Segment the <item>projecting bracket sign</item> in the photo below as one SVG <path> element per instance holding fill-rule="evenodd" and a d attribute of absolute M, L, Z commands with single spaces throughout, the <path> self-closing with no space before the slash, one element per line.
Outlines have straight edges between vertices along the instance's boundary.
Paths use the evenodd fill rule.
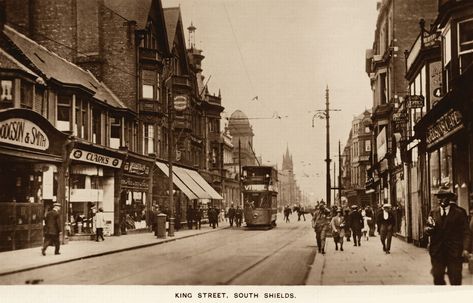
<path fill-rule="evenodd" d="M 80 149 L 75 148 L 71 151 L 70 158 L 73 160 L 81 161 L 95 164 L 105 166 L 116 168 L 120 168 L 123 160 L 116 158 L 112 157 L 101 154 Z"/>

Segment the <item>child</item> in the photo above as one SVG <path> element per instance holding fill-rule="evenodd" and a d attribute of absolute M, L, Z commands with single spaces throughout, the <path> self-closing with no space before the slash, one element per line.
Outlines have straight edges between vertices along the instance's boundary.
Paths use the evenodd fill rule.
<path fill-rule="evenodd" d="M 369 239 L 369 229 L 370 231 L 369 225 L 372 218 L 367 216 L 365 210 L 362 211 L 363 221 L 363 226 L 362 230 L 363 236 L 368 242 Z"/>

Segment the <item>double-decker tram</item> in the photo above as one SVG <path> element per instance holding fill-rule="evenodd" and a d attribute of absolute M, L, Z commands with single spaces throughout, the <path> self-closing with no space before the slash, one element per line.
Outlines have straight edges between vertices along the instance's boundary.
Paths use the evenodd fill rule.
<path fill-rule="evenodd" d="M 242 187 L 244 206 L 244 217 L 247 227 L 251 227 L 255 228 L 259 227 L 266 228 L 270 228 L 276 226 L 277 210 L 277 170 L 271 166 L 242 166 Z"/>

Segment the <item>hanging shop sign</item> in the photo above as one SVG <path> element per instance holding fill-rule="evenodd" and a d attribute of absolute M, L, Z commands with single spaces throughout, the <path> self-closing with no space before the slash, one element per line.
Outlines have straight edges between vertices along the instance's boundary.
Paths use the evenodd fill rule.
<path fill-rule="evenodd" d="M 441 61 L 436 61 L 438 62 L 433 62 L 429 64 L 429 86 L 430 102 L 432 106 L 439 101 L 442 97 L 442 93 L 441 89 L 442 83 L 442 70 L 443 72 Z"/>
<path fill-rule="evenodd" d="M 130 161 L 126 161 L 124 165 L 124 172 L 130 174 L 141 176 L 145 176 L 145 177 L 149 176 L 150 168 L 150 167 L 144 164 L 136 162 Z"/>
<path fill-rule="evenodd" d="M 432 125 L 427 129 L 426 140 L 427 145 L 430 147 L 438 142 L 460 130 L 464 127 L 462 121 L 462 116 L 460 112 L 452 109 L 442 116 Z"/>
<path fill-rule="evenodd" d="M 145 181 L 138 179 L 127 177 L 123 177 L 121 180 L 121 184 L 122 188 L 129 189 L 137 190 L 148 191 L 149 189 L 149 183 Z"/>
<path fill-rule="evenodd" d="M 379 133 L 377 137 L 376 136 L 377 151 L 378 161 L 381 161 L 385 156 L 387 152 L 387 142 L 386 127 L 384 127 Z"/>
<path fill-rule="evenodd" d="M 174 97 L 174 109 L 177 111 L 183 111 L 187 108 L 188 104 L 188 100 L 187 96 L 180 95 Z"/>
<path fill-rule="evenodd" d="M 75 148 L 71 151 L 70 158 L 74 160 L 86 162 L 115 168 L 120 168 L 123 160 L 116 158 L 112 157 L 101 154 L 80 149 Z"/>
<path fill-rule="evenodd" d="M 409 109 L 418 108 L 423 108 L 424 106 L 424 96 L 420 95 L 407 95 L 405 98 L 406 103 L 406 107 Z"/>
<path fill-rule="evenodd" d="M 44 131 L 36 124 L 28 120 L 20 118 L 12 118 L 0 122 L 0 142 L 6 143 L 18 146 L 30 148 L 40 150 L 47 150 L 49 147 L 49 141 L 48 137 Z"/>

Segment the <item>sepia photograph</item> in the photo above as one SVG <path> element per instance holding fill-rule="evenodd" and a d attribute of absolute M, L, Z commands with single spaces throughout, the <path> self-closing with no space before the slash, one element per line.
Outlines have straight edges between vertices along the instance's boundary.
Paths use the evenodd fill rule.
<path fill-rule="evenodd" d="M 0 0 L 0 289 L 8 302 L 158 301 L 169 302 L 367 302 L 427 299 L 432 302 L 473 297 L 473 0 Z"/>

